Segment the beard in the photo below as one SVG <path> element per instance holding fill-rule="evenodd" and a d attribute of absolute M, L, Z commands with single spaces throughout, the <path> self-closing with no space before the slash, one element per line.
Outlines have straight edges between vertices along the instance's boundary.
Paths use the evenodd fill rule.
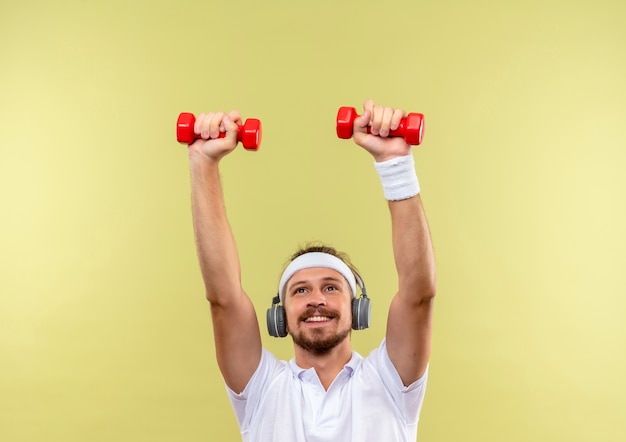
<path fill-rule="evenodd" d="M 293 340 L 294 344 L 306 351 L 317 356 L 325 355 L 345 340 L 351 334 L 351 328 L 347 328 L 329 336 L 324 337 L 326 331 L 321 329 L 311 329 L 308 334 L 301 330 L 299 333 L 289 332 Z M 301 321 L 310 316 L 317 315 L 340 319 L 338 314 L 322 308 L 312 308 L 303 314 L 299 319 Z"/>

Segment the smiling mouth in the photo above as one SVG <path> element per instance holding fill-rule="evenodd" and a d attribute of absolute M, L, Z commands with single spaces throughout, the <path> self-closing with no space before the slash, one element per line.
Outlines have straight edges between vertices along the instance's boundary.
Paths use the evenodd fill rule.
<path fill-rule="evenodd" d="M 309 317 L 304 320 L 305 323 L 316 323 L 327 322 L 331 320 L 332 318 L 324 316 L 311 316 L 313 317 Z"/>

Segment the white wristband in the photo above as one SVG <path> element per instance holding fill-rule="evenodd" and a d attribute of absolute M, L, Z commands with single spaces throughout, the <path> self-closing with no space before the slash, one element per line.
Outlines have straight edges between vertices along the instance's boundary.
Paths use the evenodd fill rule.
<path fill-rule="evenodd" d="M 407 199 L 419 194 L 420 188 L 415 170 L 413 154 L 409 153 L 408 155 L 391 159 L 383 162 L 375 162 L 374 165 L 379 175 L 383 189 L 385 198 L 390 201 L 397 201 Z"/>

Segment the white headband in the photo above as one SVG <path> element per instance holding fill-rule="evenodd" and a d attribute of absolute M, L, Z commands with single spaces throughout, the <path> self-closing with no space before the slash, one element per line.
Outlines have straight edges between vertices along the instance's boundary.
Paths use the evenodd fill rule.
<path fill-rule="evenodd" d="M 294 274 L 300 270 L 310 268 L 327 268 L 335 270 L 341 274 L 346 279 L 350 286 L 352 292 L 352 296 L 356 298 L 356 280 L 354 275 L 350 268 L 340 259 L 330 254 L 319 252 L 309 252 L 299 256 L 290 263 L 284 271 L 279 282 L 279 297 L 281 302 L 283 302 L 283 297 L 286 285 L 289 280 Z"/>

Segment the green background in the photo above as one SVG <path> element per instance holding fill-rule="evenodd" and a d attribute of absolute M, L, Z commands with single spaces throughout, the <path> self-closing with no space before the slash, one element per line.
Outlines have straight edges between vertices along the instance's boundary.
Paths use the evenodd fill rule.
<path fill-rule="evenodd" d="M 260 152 L 236 151 L 222 163 L 227 208 L 240 250 L 244 285 L 256 305 L 266 346 L 282 358 L 291 358 L 291 341 L 266 337 L 264 317 L 285 259 L 302 241 L 324 240 L 348 252 L 364 277 L 374 304 L 373 328 L 353 335 L 354 349 L 366 355 L 384 336 L 386 313 L 395 286 L 388 213 L 370 157 L 351 142 L 336 139 L 333 122 L 339 105 L 361 106 L 365 99 L 426 114 L 425 142 L 413 150 L 439 264 L 431 377 L 420 423 L 419 441 L 626 441 L 626 278 L 626 173 L 626 5 L 619 0 L 467 1 L 185 1 L 1 1 L 0 16 L 0 441 L 237 441 L 240 437 L 214 358 L 211 325 L 195 254 L 191 222 L 188 163 L 185 148 L 175 142 L 177 113 L 239 109 L 245 117 L 261 118 L 265 130 Z"/>

